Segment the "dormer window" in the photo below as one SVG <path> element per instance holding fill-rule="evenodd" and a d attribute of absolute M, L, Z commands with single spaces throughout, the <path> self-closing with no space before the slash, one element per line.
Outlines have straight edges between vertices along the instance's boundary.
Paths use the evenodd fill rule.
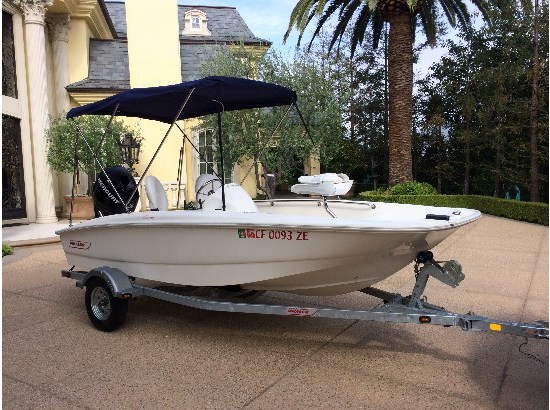
<path fill-rule="evenodd" d="M 205 13 L 203 11 L 196 9 L 192 9 L 194 10 L 187 11 L 184 16 L 184 28 L 182 31 L 182 35 L 204 35 L 208 36 L 212 33 L 208 30 L 207 25 L 208 20 Z"/>

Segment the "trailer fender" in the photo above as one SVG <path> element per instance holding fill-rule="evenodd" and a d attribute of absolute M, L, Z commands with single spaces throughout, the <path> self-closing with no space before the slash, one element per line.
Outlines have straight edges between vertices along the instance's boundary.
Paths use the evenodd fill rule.
<path fill-rule="evenodd" d="M 76 285 L 80 288 L 84 288 L 90 279 L 95 278 L 101 278 L 108 286 L 113 296 L 119 298 L 128 299 L 138 295 L 139 291 L 133 286 L 129 277 L 119 269 L 104 266 L 93 269 L 86 273 L 82 279 L 76 281 Z"/>

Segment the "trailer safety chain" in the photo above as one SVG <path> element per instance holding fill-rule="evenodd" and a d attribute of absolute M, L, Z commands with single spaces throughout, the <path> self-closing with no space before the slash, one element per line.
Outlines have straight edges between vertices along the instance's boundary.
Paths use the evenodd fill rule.
<path fill-rule="evenodd" d="M 527 345 L 529 340 L 528 338 L 524 336 L 525 341 L 518 346 L 518 351 L 529 358 L 544 365 L 545 365 L 548 363 L 543 360 L 542 360 L 535 355 L 530 353 L 525 352 L 522 350 L 522 346 Z"/>

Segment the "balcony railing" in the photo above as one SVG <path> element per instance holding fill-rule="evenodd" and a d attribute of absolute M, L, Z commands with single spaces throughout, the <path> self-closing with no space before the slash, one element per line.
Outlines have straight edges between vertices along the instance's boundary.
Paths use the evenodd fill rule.
<path fill-rule="evenodd" d="M 177 204 L 178 188 L 178 181 L 160 181 L 163 186 L 168 200 L 168 209 L 176 209 Z M 138 203 L 136 207 L 136 212 L 145 211 L 150 209 L 149 204 L 144 185 L 141 181 L 141 178 L 136 178 L 136 182 L 139 184 L 140 188 L 139 187 L 140 198 Z M 185 196 L 185 190 L 186 184 L 182 182 L 180 186 L 180 197 L 179 206 L 181 210 L 184 204 Z"/>

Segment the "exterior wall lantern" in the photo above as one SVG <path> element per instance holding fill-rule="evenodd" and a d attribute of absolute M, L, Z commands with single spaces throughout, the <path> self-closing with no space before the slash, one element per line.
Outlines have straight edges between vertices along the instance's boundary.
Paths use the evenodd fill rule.
<path fill-rule="evenodd" d="M 139 163 L 139 157 L 141 145 L 140 141 L 134 138 L 132 134 L 128 133 L 123 136 L 123 137 L 119 144 L 121 151 L 121 155 L 123 163 L 127 164 L 134 174 L 134 176 L 139 176 L 133 170 L 133 165 Z"/>

